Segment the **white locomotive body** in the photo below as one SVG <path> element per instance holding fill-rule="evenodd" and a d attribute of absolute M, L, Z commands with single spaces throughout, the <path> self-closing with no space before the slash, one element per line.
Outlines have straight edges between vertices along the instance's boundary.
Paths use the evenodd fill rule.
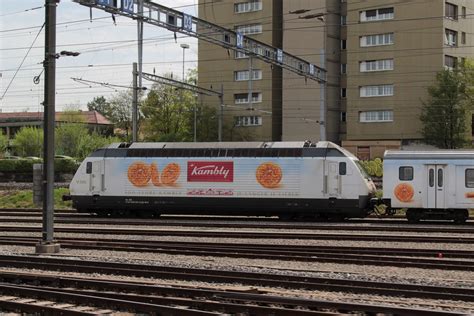
<path fill-rule="evenodd" d="M 468 208 L 474 208 L 474 151 L 390 151 L 385 152 L 384 159 L 383 187 L 385 204 L 389 204 L 391 208 L 407 209 L 407 219 L 412 222 L 416 222 L 422 219 L 451 219 L 461 224 L 468 218 Z"/>
<path fill-rule="evenodd" d="M 129 214 L 136 213 L 145 216 L 161 214 L 214 214 L 260 216 L 278 215 L 285 218 L 305 216 L 340 219 L 348 217 L 365 217 L 369 211 L 369 203 L 375 192 L 375 186 L 359 165 L 358 159 L 340 147 L 330 142 L 321 142 L 314 144 L 307 142 L 264 142 L 224 143 L 135 143 L 130 145 L 114 144 L 94 152 L 82 162 L 70 185 L 70 192 L 74 207 L 80 211 L 107 214 Z"/>

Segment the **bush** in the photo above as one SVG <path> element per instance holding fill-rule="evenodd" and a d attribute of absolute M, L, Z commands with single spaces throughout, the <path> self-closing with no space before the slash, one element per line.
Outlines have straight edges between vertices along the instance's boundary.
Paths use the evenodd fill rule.
<path fill-rule="evenodd" d="M 43 130 L 31 127 L 23 127 L 15 136 L 12 143 L 13 148 L 15 153 L 20 156 L 41 156 L 42 152 L 43 144 Z"/>
<path fill-rule="evenodd" d="M 32 173 L 33 168 L 33 164 L 42 163 L 42 161 L 35 160 L 31 159 L 20 159 L 14 160 L 4 159 L 0 159 L 0 172 L 30 173 Z M 77 161 L 73 159 L 55 159 L 54 164 L 54 168 L 56 173 L 75 173 L 79 165 Z"/>

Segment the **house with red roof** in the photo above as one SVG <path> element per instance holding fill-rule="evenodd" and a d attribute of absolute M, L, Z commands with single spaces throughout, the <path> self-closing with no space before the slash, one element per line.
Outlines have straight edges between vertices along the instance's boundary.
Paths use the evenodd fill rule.
<path fill-rule="evenodd" d="M 91 130 L 103 135 L 112 135 L 114 126 L 110 121 L 97 111 L 79 111 L 77 112 L 56 112 L 55 119 L 56 125 L 67 123 L 73 123 L 84 124 Z M 15 135 L 17 131 L 26 126 L 43 128 L 44 112 L 17 112 L 1 113 L 0 111 L 0 131 L 9 138 L 11 138 Z"/>

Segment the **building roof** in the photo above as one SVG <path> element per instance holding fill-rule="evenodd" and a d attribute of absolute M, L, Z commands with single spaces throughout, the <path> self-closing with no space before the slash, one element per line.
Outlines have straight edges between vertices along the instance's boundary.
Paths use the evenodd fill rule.
<path fill-rule="evenodd" d="M 81 119 L 74 120 L 75 114 L 71 114 L 70 116 L 68 112 L 56 112 L 55 118 L 56 122 L 73 121 L 89 124 L 98 125 L 114 125 L 110 121 L 97 111 L 80 111 Z M 0 122 L 20 122 L 39 121 L 43 121 L 44 112 L 10 112 L 8 113 L 0 113 Z M 64 116 L 68 116 L 67 120 Z"/>

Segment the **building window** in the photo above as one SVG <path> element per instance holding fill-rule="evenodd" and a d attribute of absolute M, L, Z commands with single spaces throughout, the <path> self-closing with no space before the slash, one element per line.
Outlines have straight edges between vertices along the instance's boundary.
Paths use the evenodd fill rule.
<path fill-rule="evenodd" d="M 250 25 L 243 25 L 235 27 L 235 31 L 245 35 L 257 34 L 262 33 L 262 25 L 260 24 L 252 24 Z"/>
<path fill-rule="evenodd" d="M 414 178 L 414 172 L 413 167 L 409 166 L 401 166 L 403 167 L 399 167 L 399 180 L 404 181 L 412 181 Z"/>
<path fill-rule="evenodd" d="M 235 51 L 235 59 L 249 58 L 247 57 L 249 56 L 244 53 L 239 51 Z"/>
<path fill-rule="evenodd" d="M 461 34 L 461 44 L 466 44 L 466 34 L 467 33 L 463 32 Z"/>
<path fill-rule="evenodd" d="M 451 19 L 457 20 L 458 18 L 458 6 L 447 2 L 445 4 L 445 17 Z"/>
<path fill-rule="evenodd" d="M 445 45 L 452 46 L 457 46 L 457 32 L 449 29 L 446 29 L 445 32 Z"/>
<path fill-rule="evenodd" d="M 362 47 L 379 46 L 386 45 L 390 45 L 394 43 L 394 33 L 387 33 L 383 34 L 369 35 L 360 37 L 360 46 Z"/>
<path fill-rule="evenodd" d="M 385 59 L 383 60 L 368 60 L 360 62 L 360 72 L 369 72 L 382 71 L 386 71 L 393 70 L 394 68 L 393 63 L 393 59 Z"/>
<path fill-rule="evenodd" d="M 453 56 L 445 55 L 445 67 L 448 69 L 453 69 L 457 67 L 457 58 Z"/>
<path fill-rule="evenodd" d="M 249 79 L 249 71 L 247 70 L 245 71 L 235 71 L 234 74 L 234 80 L 237 81 L 248 81 Z M 261 80 L 262 78 L 262 71 L 260 70 L 253 70 L 252 73 L 252 80 Z"/>
<path fill-rule="evenodd" d="M 235 117 L 234 118 L 235 122 L 235 126 L 239 126 L 243 127 L 250 126 L 258 126 L 262 125 L 262 117 L 260 116 L 237 116 Z"/>
<path fill-rule="evenodd" d="M 341 112 L 340 119 L 341 122 L 346 122 L 347 116 L 346 112 Z"/>
<path fill-rule="evenodd" d="M 392 85 L 375 85 L 371 86 L 361 86 L 360 89 L 360 97 L 372 97 L 389 96 L 393 96 L 394 90 L 394 86 Z"/>
<path fill-rule="evenodd" d="M 462 13 L 461 14 L 463 19 L 464 17 L 464 20 L 467 16 L 467 14 L 466 7 L 462 7 Z"/>
<path fill-rule="evenodd" d="M 341 50 L 346 50 L 346 45 L 347 41 L 344 39 L 342 40 L 341 41 Z"/>
<path fill-rule="evenodd" d="M 235 104 L 248 104 L 249 102 L 248 97 L 248 93 L 237 93 L 239 94 L 234 94 L 234 100 Z M 262 102 L 262 93 L 258 92 L 254 92 L 253 94 L 252 92 L 252 103 L 258 103 Z"/>
<path fill-rule="evenodd" d="M 347 89 L 345 88 L 341 88 L 341 98 L 346 98 L 347 96 Z"/>
<path fill-rule="evenodd" d="M 341 26 L 345 26 L 347 22 L 347 16 L 345 15 L 341 15 Z"/>
<path fill-rule="evenodd" d="M 252 1 L 243 2 L 234 4 L 234 12 L 237 13 L 244 13 L 249 12 L 258 11 L 262 10 L 262 1 L 260 0 L 250 0 Z"/>
<path fill-rule="evenodd" d="M 365 111 L 359 112 L 359 116 L 360 122 L 364 123 L 381 122 L 393 122 L 393 111 L 389 110 L 383 110 L 379 111 Z"/>
<path fill-rule="evenodd" d="M 360 12 L 360 20 L 361 22 L 374 21 L 386 20 L 393 19 L 394 17 L 394 8 L 392 7 L 390 8 L 386 8 L 370 10 Z"/>
<path fill-rule="evenodd" d="M 346 74 L 347 72 L 347 64 L 343 63 L 341 63 L 341 74 Z"/>

